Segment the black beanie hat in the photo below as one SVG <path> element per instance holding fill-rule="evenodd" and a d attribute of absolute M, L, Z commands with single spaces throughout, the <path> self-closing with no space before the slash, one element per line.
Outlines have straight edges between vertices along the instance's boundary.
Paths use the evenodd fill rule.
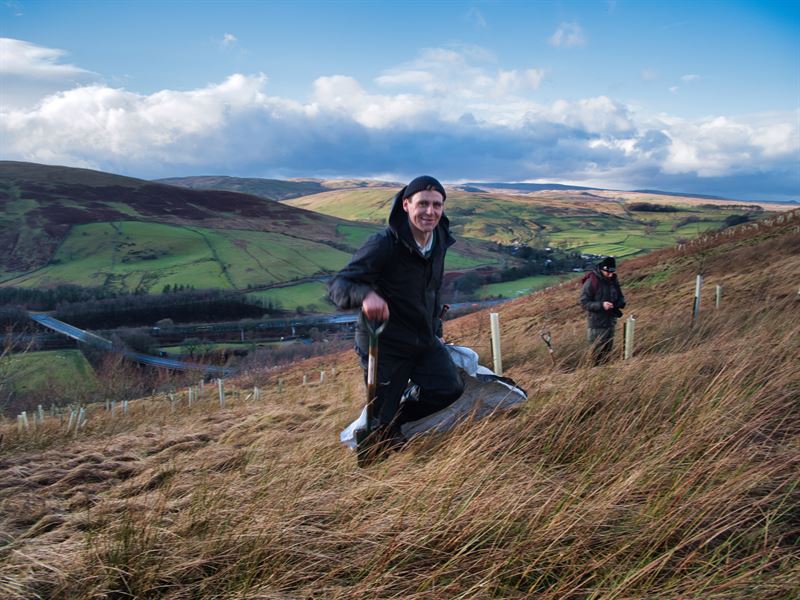
<path fill-rule="evenodd" d="M 446 198 L 446 194 L 443 186 L 438 180 L 430 176 L 425 175 L 413 179 L 405 188 L 402 198 L 404 199 L 408 198 L 418 192 L 428 189 L 432 189 L 438 192 L 442 195 L 444 201 Z"/>
<path fill-rule="evenodd" d="M 611 256 L 607 256 L 601 260 L 598 266 L 601 270 L 605 270 L 611 272 L 615 272 L 616 266 L 615 258 Z"/>

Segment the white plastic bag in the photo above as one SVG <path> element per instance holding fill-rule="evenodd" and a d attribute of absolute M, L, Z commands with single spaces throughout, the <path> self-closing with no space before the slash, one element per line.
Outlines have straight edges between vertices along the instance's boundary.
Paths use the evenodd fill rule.
<path fill-rule="evenodd" d="M 443 432 L 453 428 L 457 424 L 467 418 L 479 419 L 497 411 L 507 410 L 527 400 L 527 393 L 509 379 L 499 377 L 489 369 L 478 364 L 478 355 L 470 348 L 460 346 L 446 345 L 452 360 L 464 375 L 465 390 L 461 397 L 452 404 L 441 410 L 422 419 L 402 425 L 401 430 L 404 436 L 409 438 L 431 432 Z M 358 417 L 340 433 L 340 441 L 349 448 L 355 450 L 356 446 L 353 432 L 366 426 L 366 405 Z"/>

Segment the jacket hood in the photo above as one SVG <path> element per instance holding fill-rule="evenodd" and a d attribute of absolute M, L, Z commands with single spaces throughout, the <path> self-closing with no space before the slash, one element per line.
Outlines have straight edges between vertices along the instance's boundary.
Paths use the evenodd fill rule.
<path fill-rule="evenodd" d="M 388 220 L 388 227 L 394 236 L 400 239 L 410 248 L 415 249 L 416 243 L 413 237 L 408 221 L 408 216 L 403 207 L 403 195 L 407 186 L 404 186 L 394 197 L 393 205 Z M 455 239 L 450 233 L 449 220 L 444 211 L 437 226 L 437 231 L 448 247 L 455 243 Z"/>

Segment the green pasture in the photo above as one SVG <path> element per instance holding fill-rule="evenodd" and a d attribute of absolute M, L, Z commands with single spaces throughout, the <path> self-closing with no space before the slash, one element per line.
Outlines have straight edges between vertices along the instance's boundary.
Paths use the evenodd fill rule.
<path fill-rule="evenodd" d="M 286 204 L 324 214 L 341 218 L 348 220 L 380 224 L 385 224 L 391 210 L 393 197 L 397 190 L 386 188 L 360 188 L 325 192 L 285 201 Z"/>
<path fill-rule="evenodd" d="M 458 270 L 474 268 L 480 266 L 490 264 L 495 264 L 499 261 L 490 259 L 488 260 L 475 258 L 462 253 L 456 250 L 449 249 L 445 257 L 445 270 Z"/>
<path fill-rule="evenodd" d="M 589 245 L 580 246 L 573 248 L 575 250 L 583 254 L 605 255 L 619 257 L 630 256 L 637 254 L 643 250 L 641 248 L 620 244 L 587 244 Z"/>
<path fill-rule="evenodd" d="M 30 287 L 44 287 L 68 282 L 86 286 L 109 286 L 115 290 L 159 292 L 166 286 L 186 285 L 198 288 L 244 289 L 250 286 L 267 285 L 337 270 L 345 264 L 351 254 L 318 242 L 306 240 L 279 233 L 244 230 L 222 230 L 130 221 L 81 225 L 73 227 L 48 266 L 5 282 L 9 284 Z"/>
<path fill-rule="evenodd" d="M 299 305 L 309 312 L 330 313 L 335 312 L 336 308 L 327 298 L 327 288 L 325 283 L 317 281 L 312 281 L 289 286 L 283 286 L 255 292 L 248 293 L 248 297 L 263 300 L 270 300 L 285 310 L 295 310 Z"/>
<path fill-rule="evenodd" d="M 676 229 L 675 234 L 682 237 L 693 237 L 713 229 L 717 229 L 723 225 L 723 219 L 718 220 L 712 220 L 689 223 L 685 225 L 683 225 Z"/>
<path fill-rule="evenodd" d="M 338 235 L 345 239 L 346 243 L 355 249 L 361 247 L 368 238 L 373 234 L 381 230 L 381 228 L 377 226 L 373 227 L 366 225 L 353 224 L 351 225 L 337 225 L 337 235 Z"/>
<path fill-rule="evenodd" d="M 560 275 L 537 275 L 506 282 L 488 284 L 481 287 L 478 292 L 478 297 L 482 299 L 492 297 L 499 297 L 510 298 L 525 295 L 537 290 L 543 289 L 575 277 L 575 274 L 564 274 Z"/>
<path fill-rule="evenodd" d="M 9 374 L 13 389 L 17 393 L 25 393 L 38 392 L 44 396 L 50 392 L 54 395 L 52 400 L 57 404 L 63 395 L 63 390 L 68 389 L 71 397 L 94 390 L 97 382 L 94 372 L 82 353 L 76 349 L 41 351 L 6 355 L 0 359 L 0 370 Z"/>
<path fill-rule="evenodd" d="M 159 350 L 172 357 L 177 356 L 184 356 L 190 354 L 193 350 L 195 354 L 200 354 L 207 352 L 231 349 L 229 350 L 243 349 L 252 350 L 256 347 L 255 343 L 247 341 L 243 343 L 228 342 L 220 343 L 207 343 L 202 341 L 195 345 L 177 345 L 160 347 Z M 248 331 L 245 331 L 245 338 L 247 338 Z"/>

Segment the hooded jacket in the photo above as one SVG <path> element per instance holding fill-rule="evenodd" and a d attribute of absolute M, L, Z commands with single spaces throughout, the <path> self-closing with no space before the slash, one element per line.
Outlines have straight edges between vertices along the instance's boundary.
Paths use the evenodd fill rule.
<path fill-rule="evenodd" d="M 449 219 L 443 213 L 435 230 L 433 247 L 427 259 L 419 250 L 408 222 L 408 215 L 403 209 L 403 189 L 395 196 L 387 227 L 383 231 L 370 237 L 349 262 L 328 284 L 328 295 L 340 309 L 360 308 L 364 298 L 372 289 L 388 303 L 390 317 L 381 337 L 381 345 L 388 344 L 400 348 L 423 348 L 433 345 L 442 333 L 440 289 L 442 285 L 446 250 L 456 241 L 449 232 Z M 366 333 L 358 322 L 356 342 L 359 349 L 366 351 Z"/>
<path fill-rule="evenodd" d="M 616 273 L 608 280 L 596 266 L 586 278 L 583 284 L 580 297 L 580 304 L 588 313 L 588 327 L 594 329 L 611 328 L 615 326 L 617 317 L 622 315 L 620 309 L 625 307 L 626 303 Z M 603 309 L 603 301 L 611 301 L 614 309 L 608 310 Z"/>

